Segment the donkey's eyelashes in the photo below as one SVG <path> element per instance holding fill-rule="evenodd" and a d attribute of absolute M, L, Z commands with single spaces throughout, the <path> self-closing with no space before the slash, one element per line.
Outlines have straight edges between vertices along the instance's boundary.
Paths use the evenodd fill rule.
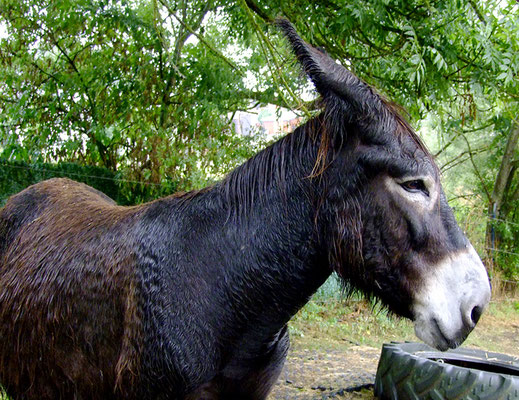
<path fill-rule="evenodd" d="M 402 182 L 400 184 L 405 190 L 411 193 L 422 193 L 429 197 L 429 191 L 426 186 L 424 181 L 421 179 L 412 179 L 414 180 L 410 180 Z"/>

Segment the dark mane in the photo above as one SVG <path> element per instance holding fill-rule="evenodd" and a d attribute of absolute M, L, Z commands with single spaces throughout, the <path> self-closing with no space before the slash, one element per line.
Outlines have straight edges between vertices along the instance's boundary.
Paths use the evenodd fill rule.
<path fill-rule="evenodd" d="M 229 212 L 233 215 L 246 215 L 257 203 L 261 204 L 265 200 L 264 196 L 273 190 L 277 190 L 283 195 L 286 187 L 287 175 L 301 171 L 303 161 L 315 158 L 314 143 L 317 139 L 308 132 L 316 122 L 312 119 L 258 153 L 246 162 L 228 174 L 218 186 L 218 189 L 222 191 L 227 204 L 231 204 L 239 209 L 230 209 Z"/>
<path fill-rule="evenodd" d="M 241 210 L 228 210 L 232 214 L 246 215 L 255 204 L 264 200 L 260 196 L 271 190 L 279 190 L 283 194 L 286 183 L 286 175 L 297 172 L 301 173 L 302 165 L 308 162 L 314 163 L 312 169 L 305 172 L 304 178 L 319 178 L 333 161 L 336 157 L 337 151 L 345 145 L 349 139 L 345 134 L 348 130 L 348 123 L 351 117 L 345 115 L 344 104 L 334 97 L 320 100 L 321 112 L 293 131 L 260 152 L 228 174 L 219 185 L 219 189 L 223 191 L 227 204 L 232 204 Z M 377 93 L 387 110 L 396 123 L 394 127 L 394 137 L 399 141 L 406 137 L 411 139 L 422 152 L 432 160 L 433 157 L 422 140 L 402 114 L 407 112 L 402 107 L 395 103 L 387 100 L 373 89 L 373 93 Z"/>

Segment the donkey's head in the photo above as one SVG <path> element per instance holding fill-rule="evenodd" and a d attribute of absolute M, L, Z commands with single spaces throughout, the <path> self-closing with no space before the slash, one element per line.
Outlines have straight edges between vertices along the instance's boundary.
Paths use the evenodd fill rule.
<path fill-rule="evenodd" d="M 438 169 L 433 159 L 413 130 L 398 113 L 397 109 L 386 101 L 369 86 L 324 53 L 305 43 L 287 21 L 281 20 L 279 24 L 289 40 L 297 57 L 322 97 L 323 109 L 317 123 L 319 148 L 316 167 L 313 172 L 318 173 L 323 197 L 319 202 L 320 237 L 330 256 L 330 260 L 340 277 L 369 295 L 375 295 L 395 313 L 412 319 L 415 323 L 415 333 L 425 342 L 442 350 L 458 346 L 476 324 L 490 297 L 490 287 L 487 273 L 480 259 L 456 222 L 440 185 Z"/>

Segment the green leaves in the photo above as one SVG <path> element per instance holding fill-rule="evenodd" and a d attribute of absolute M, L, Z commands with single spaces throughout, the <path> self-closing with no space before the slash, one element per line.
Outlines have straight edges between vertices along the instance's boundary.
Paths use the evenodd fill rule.
<path fill-rule="evenodd" d="M 102 166 L 119 171 L 128 178 L 158 183 L 170 179 L 180 181 L 186 190 L 194 186 L 188 172 L 196 169 L 195 156 L 208 158 L 214 165 L 222 150 L 214 147 L 204 150 L 199 147 L 222 134 L 231 135 L 227 113 L 234 109 L 248 107 L 248 99 L 236 98 L 235 93 L 244 92 L 242 77 L 203 43 L 190 43 L 188 39 L 201 29 L 202 21 L 215 6 L 203 1 L 162 3 L 155 1 L 128 2 L 124 0 L 115 2 L 89 0 L 25 1 L 3 0 L 0 6 L 0 23 L 9 30 L 9 39 L 0 42 L 0 97 L 0 139 L 4 156 L 25 161 L 72 161 Z M 229 38 L 223 35 L 219 21 L 210 20 L 204 27 L 207 43 L 217 43 L 220 50 L 231 44 Z M 197 185 L 213 173 L 209 167 L 200 173 Z M 220 170 L 236 163 L 227 159 Z M 239 148 L 241 141 L 235 141 L 234 146 Z"/>

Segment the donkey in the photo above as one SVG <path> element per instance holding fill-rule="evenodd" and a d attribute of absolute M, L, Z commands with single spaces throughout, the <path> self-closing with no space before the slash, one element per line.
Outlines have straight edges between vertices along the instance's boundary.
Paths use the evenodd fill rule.
<path fill-rule="evenodd" d="M 0 382 L 13 399 L 265 399 L 280 373 L 289 345 L 286 324 L 334 270 L 343 281 L 368 295 L 378 297 L 393 313 L 414 320 L 417 337 L 440 350 L 457 347 L 474 327 L 490 298 L 489 279 L 482 262 L 456 223 L 440 185 L 438 169 L 424 145 L 392 104 L 332 58 L 303 41 L 287 20 L 280 24 L 306 74 L 310 77 L 322 99 L 321 113 L 235 169 L 225 179 L 203 190 L 174 195 L 138 206 L 122 207 L 98 191 L 67 179 L 53 179 L 33 185 L 11 198 L 0 212 Z"/>

